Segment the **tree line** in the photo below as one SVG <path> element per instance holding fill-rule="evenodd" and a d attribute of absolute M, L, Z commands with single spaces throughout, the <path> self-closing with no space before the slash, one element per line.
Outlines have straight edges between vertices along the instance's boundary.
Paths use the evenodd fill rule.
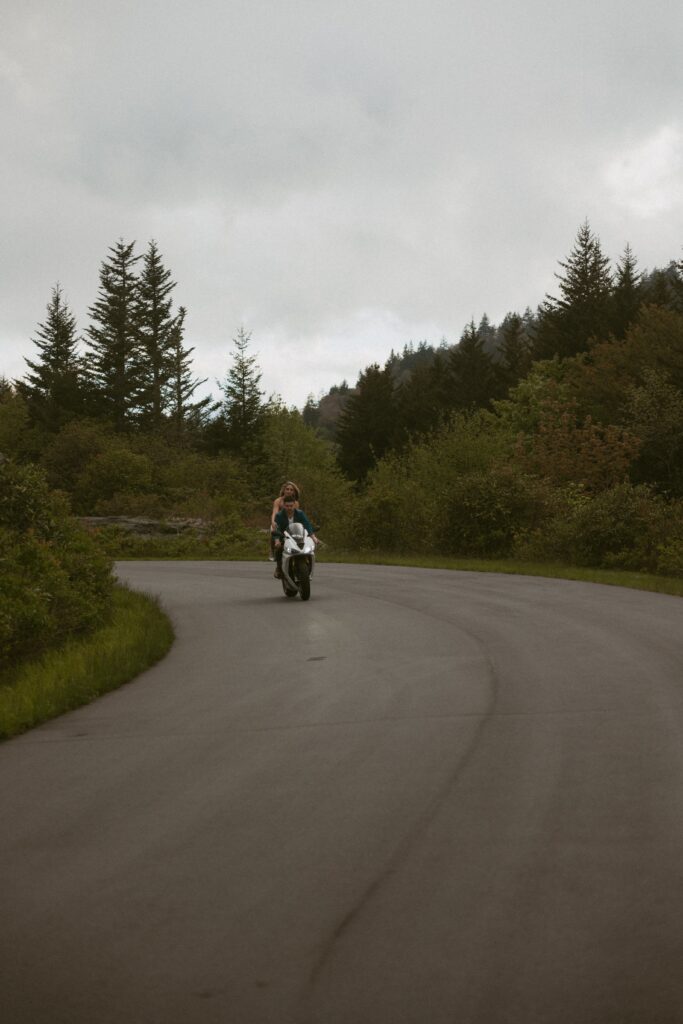
<path fill-rule="evenodd" d="M 90 322 L 85 331 L 83 353 L 76 321 L 66 302 L 60 285 L 54 286 L 44 322 L 39 324 L 34 341 L 38 352 L 35 358 L 26 360 L 30 372 L 15 385 L 27 403 L 33 423 L 52 434 L 71 420 L 86 417 L 109 422 L 118 433 L 129 429 L 158 430 L 167 425 L 179 434 L 203 419 L 210 399 L 194 400 L 195 391 L 203 382 L 192 377 L 191 364 L 192 348 L 184 347 L 185 306 L 173 311 L 172 292 L 176 286 L 154 240 L 142 255 L 135 255 L 135 243 L 120 241 L 111 247 L 99 271 L 99 291 L 89 310 Z"/>
<path fill-rule="evenodd" d="M 457 346 L 413 346 L 363 370 L 355 387 L 338 389 L 332 399 L 342 408 L 336 425 L 337 459 L 355 488 L 359 541 L 370 549 L 518 559 L 683 575 L 683 261 L 673 261 L 663 270 L 641 273 L 629 247 L 613 272 L 588 224 L 583 224 L 569 257 L 559 263 L 557 296 L 548 296 L 534 313 L 509 314 L 497 328 L 486 319 L 467 325 Z M 315 423 L 316 405 L 310 402 L 303 415 Z"/>
<path fill-rule="evenodd" d="M 120 241 L 109 249 L 99 271 L 99 291 L 89 310 L 89 322 L 82 334 L 58 284 L 53 288 L 44 321 L 39 323 L 33 339 L 35 354 L 26 358 L 27 374 L 14 382 L 0 377 L 0 451 L 17 462 L 39 464 L 52 487 L 66 493 L 75 512 L 84 515 L 129 515 L 195 517 L 213 519 L 226 537 L 238 535 L 241 521 L 266 523 L 270 505 L 285 476 L 306 484 L 308 507 L 320 522 L 330 505 L 338 504 L 347 486 L 328 445 L 304 424 L 300 411 L 285 406 L 277 395 L 266 396 L 261 386 L 261 370 L 251 348 L 251 334 L 241 325 L 232 341 L 226 372 L 218 384 L 220 399 L 196 396 L 203 381 L 192 373 L 193 348 L 185 344 L 186 308 L 172 303 L 176 284 L 154 240 L 141 255 L 136 254 L 135 243 Z"/>
<path fill-rule="evenodd" d="M 362 371 L 354 388 L 343 382 L 319 403 L 310 400 L 302 412 L 264 395 L 249 332 L 241 327 L 234 338 L 230 365 L 220 385 L 222 400 L 196 399 L 198 385 L 184 338 L 186 313 L 172 304 L 173 281 L 154 242 L 139 259 L 129 244 L 113 246 L 101 268 L 99 291 L 80 352 L 76 324 L 57 287 L 34 339 L 37 350 L 22 381 L 0 381 L 0 450 L 19 463 L 38 463 L 51 486 L 68 494 L 73 510 L 84 515 L 201 516 L 215 521 L 219 534 L 228 540 L 265 523 L 269 501 L 286 477 L 303 485 L 305 507 L 333 545 L 536 558 L 683 574 L 683 260 L 650 272 L 641 271 L 628 245 L 613 270 L 588 222 L 582 224 L 569 256 L 559 263 L 557 291 L 532 312 L 510 313 L 496 326 L 485 316 L 467 324 L 457 345 L 411 345 Z"/>
<path fill-rule="evenodd" d="M 354 390 L 344 383 L 335 398 L 317 402 L 310 398 L 304 411 L 305 421 L 317 426 L 323 406 L 334 401 L 340 412 L 333 431 L 341 467 L 349 478 L 361 482 L 384 455 L 404 449 L 411 441 L 440 429 L 455 413 L 494 408 L 495 402 L 505 399 L 537 362 L 551 360 L 564 361 L 587 354 L 597 343 L 610 339 L 622 343 L 643 309 L 653 307 L 683 314 L 683 260 L 673 261 L 665 268 L 642 273 L 629 244 L 613 270 L 588 222 L 581 226 L 569 256 L 559 264 L 557 296 L 547 295 L 536 311 L 509 312 L 497 327 L 485 316 L 466 325 L 456 346 L 423 344 L 406 347 L 400 357 L 393 352 L 383 367 L 375 363 L 362 370 Z"/>
<path fill-rule="evenodd" d="M 119 435 L 164 437 L 171 444 L 189 445 L 212 454 L 255 455 L 265 416 L 283 405 L 276 395 L 266 401 L 260 385 L 261 373 L 255 356 L 249 350 L 251 334 L 240 326 L 233 340 L 232 359 L 222 381 L 216 381 L 223 398 L 215 402 L 212 396 L 197 398 L 196 391 L 207 381 L 193 375 L 192 358 L 195 348 L 185 346 L 186 306 L 173 307 L 175 283 L 154 239 L 142 254 L 135 254 L 135 244 L 118 240 L 100 266 L 98 294 L 89 309 L 89 323 L 82 334 L 58 284 L 52 290 L 44 321 L 38 324 L 33 341 L 37 351 L 33 358 L 25 358 L 29 372 L 13 383 L 0 376 L 0 400 L 19 399 L 27 424 L 33 431 L 32 454 L 39 456 L 52 437 L 74 421 L 96 424 Z"/>

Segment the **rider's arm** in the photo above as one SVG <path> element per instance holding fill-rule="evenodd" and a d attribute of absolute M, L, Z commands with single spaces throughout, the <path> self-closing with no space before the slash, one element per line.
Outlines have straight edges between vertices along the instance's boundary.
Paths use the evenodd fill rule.
<path fill-rule="evenodd" d="M 314 541 L 314 543 L 318 544 L 319 540 L 316 535 L 314 526 L 313 526 L 303 510 L 299 510 L 300 514 L 303 518 L 305 527 L 307 531 Z"/>
<path fill-rule="evenodd" d="M 280 496 L 274 500 L 271 516 L 271 532 L 273 532 L 277 529 L 276 518 L 277 513 L 280 511 L 282 506 L 281 502 L 282 500 Z"/>

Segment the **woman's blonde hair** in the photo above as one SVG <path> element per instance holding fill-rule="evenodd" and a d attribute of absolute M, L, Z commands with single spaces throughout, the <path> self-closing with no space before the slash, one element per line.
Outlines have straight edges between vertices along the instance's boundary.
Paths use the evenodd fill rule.
<path fill-rule="evenodd" d="M 299 486 L 292 481 L 285 481 L 282 485 L 279 494 L 280 498 L 284 496 L 284 492 L 286 488 L 291 487 L 294 491 L 295 497 L 298 502 L 300 495 L 300 490 Z"/>

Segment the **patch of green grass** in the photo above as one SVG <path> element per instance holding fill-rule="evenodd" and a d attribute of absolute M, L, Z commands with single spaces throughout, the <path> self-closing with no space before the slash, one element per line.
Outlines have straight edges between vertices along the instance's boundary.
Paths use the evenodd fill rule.
<path fill-rule="evenodd" d="M 557 578 L 591 582 L 663 593 L 683 597 L 683 579 L 630 571 L 569 566 L 556 564 L 527 562 L 510 559 L 491 560 L 422 555 L 402 555 L 379 552 L 358 552 L 338 551 L 332 552 L 328 550 L 321 553 L 321 561 L 358 564 L 394 565 L 452 570 L 499 573 Z"/>
<path fill-rule="evenodd" d="M 110 622 L 86 637 L 71 640 L 61 648 L 47 652 L 37 659 L 22 663 L 0 677 L 0 738 L 8 738 L 47 720 L 91 701 L 100 695 L 129 681 L 163 657 L 171 646 L 174 636 L 171 623 L 154 598 L 117 586 L 115 590 L 113 613 Z"/>

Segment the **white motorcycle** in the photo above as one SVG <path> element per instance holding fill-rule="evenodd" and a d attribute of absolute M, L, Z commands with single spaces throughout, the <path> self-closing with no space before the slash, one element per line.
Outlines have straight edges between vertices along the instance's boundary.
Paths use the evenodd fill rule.
<path fill-rule="evenodd" d="M 281 566 L 283 591 L 286 597 L 291 598 L 299 595 L 304 602 L 310 598 L 310 581 L 313 573 L 315 561 L 315 543 L 308 532 L 301 523 L 293 523 L 289 530 L 284 531 L 282 562 Z"/>

